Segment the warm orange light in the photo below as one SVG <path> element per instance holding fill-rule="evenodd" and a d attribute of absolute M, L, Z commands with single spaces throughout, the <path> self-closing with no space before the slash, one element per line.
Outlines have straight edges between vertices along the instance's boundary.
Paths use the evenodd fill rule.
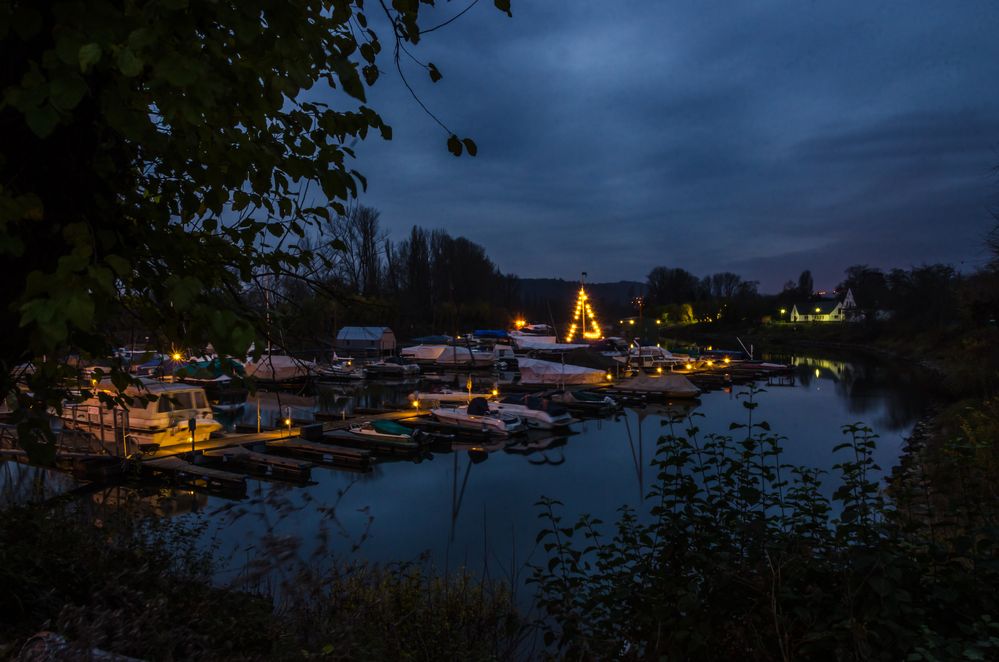
<path fill-rule="evenodd" d="M 527 324 L 525 319 L 519 318 L 514 321 L 514 325 L 517 330 L 522 329 Z"/>
<path fill-rule="evenodd" d="M 614 376 L 610 373 L 607 373 L 606 376 L 607 381 L 612 381 L 613 377 Z"/>
<path fill-rule="evenodd" d="M 284 422 L 285 424 L 286 425 L 290 427 L 292 423 L 292 419 L 288 418 L 286 418 Z"/>
<path fill-rule="evenodd" d="M 417 398 L 417 400 L 414 400 L 412 404 L 414 408 L 418 409 L 420 406 L 420 402 Z"/>
<path fill-rule="evenodd" d="M 493 388 L 495 389 L 492 389 L 491 394 L 495 397 L 496 395 L 497 397 L 499 392 L 498 389 Z"/>
<path fill-rule="evenodd" d="M 663 372 L 663 368 L 660 366 L 661 367 L 657 367 L 657 372 L 658 374 L 662 374 Z"/>
<path fill-rule="evenodd" d="M 725 357 L 724 359 L 724 363 L 728 364 L 730 363 L 730 359 L 729 357 Z"/>
<path fill-rule="evenodd" d="M 182 357 L 181 353 L 175 352 L 171 355 L 171 359 L 174 361 L 180 361 Z"/>

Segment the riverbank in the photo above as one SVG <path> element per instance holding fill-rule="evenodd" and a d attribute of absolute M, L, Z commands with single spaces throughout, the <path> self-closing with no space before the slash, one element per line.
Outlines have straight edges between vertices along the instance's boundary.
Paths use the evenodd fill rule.
<path fill-rule="evenodd" d="M 416 564 L 383 566 L 340 562 L 334 557 L 314 557 L 297 562 L 293 540 L 261 540 L 261 557 L 239 585 L 219 586 L 212 580 L 219 561 L 215 549 L 201 546 L 202 529 L 174 519 L 138 519 L 125 512 L 111 520 L 96 519 L 80 508 L 19 507 L 5 511 L 0 519 L 0 590 L 6 597 L 0 608 L 0 657 L 14 659 L 30 637 L 42 631 L 54 631 L 66 645 L 34 659 L 92 659 L 96 650 L 147 660 L 186 659 L 294 660 L 317 658 L 336 660 L 371 659 L 508 659 L 518 644 L 522 624 L 504 584 L 476 579 L 463 570 L 443 574 Z M 278 584 L 253 582 L 252 577 L 281 565 Z"/>
<path fill-rule="evenodd" d="M 993 328 L 916 330 L 885 324 L 769 324 L 719 332 L 716 328 L 694 325 L 670 329 L 669 334 L 683 341 L 732 345 L 738 336 L 747 347 L 753 344 L 758 352 L 813 351 L 846 352 L 913 364 L 933 375 L 941 388 L 939 401 L 917 422 L 904 447 L 898 464 L 892 472 L 890 492 L 911 515 L 934 525 L 954 525 L 955 521 L 970 531 L 995 512 L 995 488 L 999 477 L 999 401 L 994 397 L 999 373 L 999 331 Z"/>

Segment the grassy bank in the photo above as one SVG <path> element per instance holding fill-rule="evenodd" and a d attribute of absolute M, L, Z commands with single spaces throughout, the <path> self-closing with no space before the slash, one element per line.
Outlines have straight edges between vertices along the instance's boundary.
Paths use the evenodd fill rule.
<path fill-rule="evenodd" d="M 89 650 L 98 649 L 149 660 L 192 659 L 298 660 L 319 657 L 332 660 L 421 659 L 506 660 L 518 644 L 520 622 L 508 590 L 501 584 L 483 583 L 462 572 L 446 575 L 415 565 L 380 567 L 313 558 L 310 564 L 288 563 L 286 556 L 261 559 L 266 568 L 285 562 L 285 580 L 277 594 L 215 586 L 212 580 L 216 566 L 213 552 L 200 546 L 200 530 L 169 520 L 134 522 L 125 515 L 114 521 L 95 521 L 74 509 L 16 508 L 0 516 L 0 612 L 0 654 L 5 658 L 17 652 L 28 637 L 42 630 L 55 631 L 73 646 L 58 659 L 89 659 Z"/>

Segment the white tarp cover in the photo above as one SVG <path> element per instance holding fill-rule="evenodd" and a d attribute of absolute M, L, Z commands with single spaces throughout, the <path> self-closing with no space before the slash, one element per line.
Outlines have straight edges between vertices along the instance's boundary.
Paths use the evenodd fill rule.
<path fill-rule="evenodd" d="M 316 372 L 316 364 L 310 361 L 305 361 L 285 355 L 270 355 L 264 354 L 256 361 L 247 362 L 245 366 L 246 376 L 255 378 L 262 381 L 281 382 L 306 378 Z"/>
<path fill-rule="evenodd" d="M 424 345 L 423 344 L 403 348 L 399 353 L 402 357 L 418 361 L 436 361 L 449 347 L 445 345 Z"/>
<path fill-rule="evenodd" d="M 474 361 L 475 356 L 470 348 L 462 346 L 446 346 L 441 354 L 437 358 L 437 363 L 442 364 L 467 364 Z"/>
<path fill-rule="evenodd" d="M 518 358 L 518 364 L 521 376 L 521 383 L 528 384 L 549 384 L 553 385 L 562 384 L 597 384 L 606 383 L 606 371 L 530 358 Z"/>
<path fill-rule="evenodd" d="M 521 349 L 525 350 L 529 349 L 547 351 L 566 351 L 581 348 L 588 348 L 589 344 L 580 344 L 560 343 L 552 342 L 541 339 L 536 340 L 526 336 L 522 336 L 515 338 L 516 345 Z"/>

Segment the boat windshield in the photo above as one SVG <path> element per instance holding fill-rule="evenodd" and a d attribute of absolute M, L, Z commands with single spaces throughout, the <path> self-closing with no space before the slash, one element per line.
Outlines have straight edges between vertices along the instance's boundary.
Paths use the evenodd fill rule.
<path fill-rule="evenodd" d="M 158 401 L 158 405 L 157 409 L 158 413 L 165 413 L 173 411 L 197 409 L 203 409 L 207 408 L 205 396 L 203 392 L 199 391 L 180 391 L 161 395 Z"/>

